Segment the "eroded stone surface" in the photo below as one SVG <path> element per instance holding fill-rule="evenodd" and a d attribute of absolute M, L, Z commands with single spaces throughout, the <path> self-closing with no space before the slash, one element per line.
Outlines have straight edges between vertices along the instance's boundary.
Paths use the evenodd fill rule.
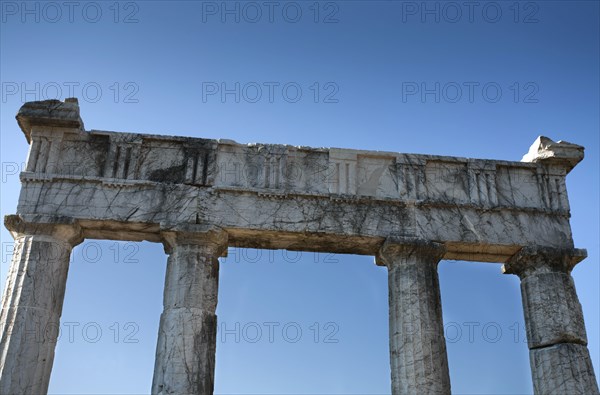
<path fill-rule="evenodd" d="M 555 142 L 548 138 L 541 135 L 532 145 L 528 153 L 521 159 L 526 162 L 534 162 L 543 161 L 556 163 L 565 165 L 568 171 L 569 170 L 576 166 L 584 157 L 584 147 L 564 141 Z"/>
<path fill-rule="evenodd" d="M 161 316 L 152 389 L 152 394 L 212 394 L 214 385 L 214 376 L 217 322 L 216 311 L 218 292 L 219 257 L 227 246 L 227 234 L 220 229 L 200 227 L 196 233 L 166 232 L 164 236 L 167 249 L 170 253 L 167 265 L 164 294 L 164 310 Z"/>
<path fill-rule="evenodd" d="M 45 128 L 52 127 L 79 129 L 83 130 L 83 122 L 80 117 L 78 103 L 77 99 L 71 98 L 62 102 L 59 100 L 48 100 L 44 101 L 28 102 L 23 105 L 16 116 L 18 122 L 25 135 L 28 142 L 31 142 L 31 130 L 37 126 L 41 126 Z"/>
<path fill-rule="evenodd" d="M 16 223 L 11 231 L 15 237 L 13 256 L 2 301 L 2 309 L 0 313 L 0 394 L 43 394 L 47 392 L 57 338 L 59 333 L 59 321 L 62 311 L 71 247 L 82 240 L 78 229 L 71 227 L 71 232 L 67 231 L 67 225 L 54 226 L 26 227 Z M 18 229 L 29 233 L 19 233 Z"/>
<path fill-rule="evenodd" d="M 587 255 L 585 250 L 530 246 L 522 249 L 505 264 L 503 269 L 505 273 L 518 275 L 521 280 L 521 290 L 534 387 L 535 394 L 598 394 L 598 388 L 587 346 L 587 338 L 581 305 L 577 296 L 573 279 L 570 274 L 573 267 Z"/>
<path fill-rule="evenodd" d="M 530 350 L 530 358 L 534 389 L 534 394 L 545 395 L 598 395 L 599 391 L 588 349 L 585 345 L 566 343 L 561 343 L 548 347 Z"/>
<path fill-rule="evenodd" d="M 442 244 L 406 238 L 389 238 L 384 244 L 377 258 L 387 265 L 388 270 L 389 300 L 390 356 L 391 368 L 392 394 L 450 394 L 450 381 L 444 334 L 437 266 L 445 251 Z"/>

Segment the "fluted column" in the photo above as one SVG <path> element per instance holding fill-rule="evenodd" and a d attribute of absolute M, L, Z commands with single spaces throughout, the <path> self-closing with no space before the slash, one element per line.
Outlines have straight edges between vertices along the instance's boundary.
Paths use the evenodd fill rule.
<path fill-rule="evenodd" d="M 504 265 L 503 270 L 506 274 L 517 274 L 521 280 L 521 288 L 534 390 L 536 395 L 559 394 L 598 394 L 598 388 L 587 346 L 587 339 L 581 306 L 577 296 L 573 279 L 570 273 L 573 267 L 586 256 L 586 250 L 570 249 L 561 249 L 531 246 L 523 248 Z"/>
<path fill-rule="evenodd" d="M 227 249 L 227 233 L 216 227 L 199 226 L 182 232 L 163 232 L 166 250 L 170 254 L 167 265 L 164 294 L 164 310 L 161 316 L 152 389 L 152 394 L 200 394 L 205 395 L 213 393 L 216 344 L 217 321 L 215 312 L 217 304 L 219 263 L 218 258 Z"/>
<path fill-rule="evenodd" d="M 444 246 L 438 243 L 416 239 L 402 238 L 388 238 L 379 251 L 377 260 L 388 267 L 389 302 L 389 327 L 392 394 L 450 394 L 450 382 L 442 316 L 441 300 L 437 270 L 438 264 L 445 252 Z"/>
<path fill-rule="evenodd" d="M 26 224 L 16 216 L 7 216 L 5 223 L 14 238 L 14 250 L 2 301 L 2 309 L 0 313 L 0 394 L 47 394 L 60 323 L 71 250 L 73 246 L 83 241 L 81 229 L 77 225 L 61 224 Z"/>

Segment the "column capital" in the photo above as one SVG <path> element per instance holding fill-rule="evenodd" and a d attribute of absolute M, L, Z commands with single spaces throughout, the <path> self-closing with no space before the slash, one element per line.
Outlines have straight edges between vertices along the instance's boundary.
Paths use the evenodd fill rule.
<path fill-rule="evenodd" d="M 217 257 L 226 254 L 228 243 L 228 233 L 220 227 L 210 224 L 181 224 L 161 231 L 161 235 L 166 253 L 171 254 L 176 247 L 182 245 L 194 245 L 214 249 L 214 253 Z"/>
<path fill-rule="evenodd" d="M 68 244 L 72 247 L 77 245 L 84 241 L 84 237 L 83 230 L 77 221 L 72 218 L 59 217 L 55 218 L 48 218 L 41 222 L 29 221 L 18 215 L 6 215 L 3 222 L 15 240 L 20 235 L 44 236 L 59 240 Z"/>
<path fill-rule="evenodd" d="M 531 274 L 557 272 L 569 274 L 576 264 L 580 262 L 587 257 L 587 251 L 584 249 L 564 248 L 560 248 L 541 246 L 525 246 L 514 255 L 503 265 L 502 270 L 504 274 L 516 274 L 522 279 L 527 277 Z"/>
<path fill-rule="evenodd" d="M 413 257 L 418 257 L 420 261 L 424 259 L 428 261 L 433 261 L 437 262 L 442 259 L 447 250 L 444 244 L 428 240 L 411 237 L 407 237 L 393 236 L 386 239 L 377 253 L 375 261 L 378 266 L 388 266 L 393 262 L 397 262 L 399 257 L 402 262 L 411 261 Z"/>

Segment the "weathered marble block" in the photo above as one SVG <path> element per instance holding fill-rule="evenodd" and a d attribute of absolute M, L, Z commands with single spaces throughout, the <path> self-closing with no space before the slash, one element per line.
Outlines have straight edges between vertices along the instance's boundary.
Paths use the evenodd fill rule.
<path fill-rule="evenodd" d="M 553 395 L 597 395 L 599 391 L 588 349 L 585 345 L 569 343 L 559 343 L 553 346 L 530 350 L 530 357 L 534 389 L 534 394 Z"/>

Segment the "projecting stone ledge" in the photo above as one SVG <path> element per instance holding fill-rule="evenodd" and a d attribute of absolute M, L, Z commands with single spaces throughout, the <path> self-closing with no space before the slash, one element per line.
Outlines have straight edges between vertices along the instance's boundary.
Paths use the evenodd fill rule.
<path fill-rule="evenodd" d="M 549 138 L 544 136 L 539 136 L 530 148 L 528 153 L 522 157 L 522 162 L 541 162 L 551 163 L 565 166 L 568 172 L 578 164 L 584 157 L 584 147 L 564 141 L 555 142 Z"/>
<path fill-rule="evenodd" d="M 78 102 L 77 98 L 69 98 L 62 102 L 59 100 L 51 100 L 27 102 L 21 107 L 16 117 L 19 125 L 25 135 L 28 142 L 31 142 L 31 129 L 35 126 L 74 128 L 83 130 L 84 126 L 80 114 Z"/>

